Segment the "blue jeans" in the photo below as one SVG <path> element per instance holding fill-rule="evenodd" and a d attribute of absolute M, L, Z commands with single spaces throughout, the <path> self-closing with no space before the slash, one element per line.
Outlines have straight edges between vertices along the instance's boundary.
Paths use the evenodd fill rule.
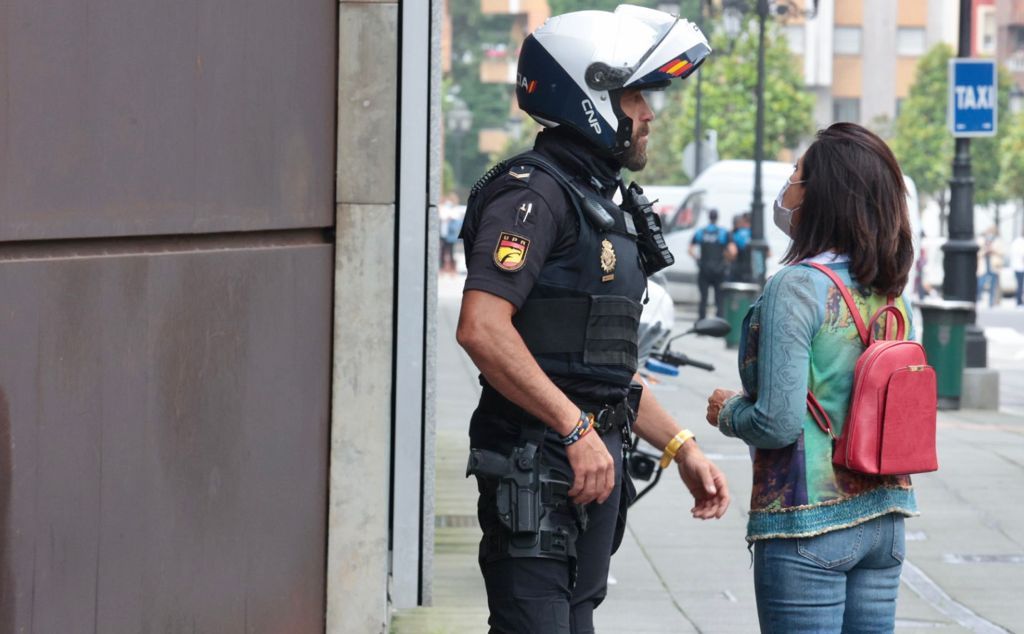
<path fill-rule="evenodd" d="M 999 285 L 999 279 L 997 274 L 993 272 L 988 272 L 979 276 L 977 290 L 977 300 L 980 300 L 984 292 L 989 292 L 989 307 L 995 307 L 999 301 L 1001 293 Z"/>
<path fill-rule="evenodd" d="M 902 564 L 905 554 L 904 517 L 896 514 L 889 514 L 850 528 L 842 529 L 809 538 L 772 539 L 754 542 L 754 579 L 759 619 L 762 633 L 769 634 L 825 633 L 873 633 L 892 632 L 895 624 L 896 602 Z"/>

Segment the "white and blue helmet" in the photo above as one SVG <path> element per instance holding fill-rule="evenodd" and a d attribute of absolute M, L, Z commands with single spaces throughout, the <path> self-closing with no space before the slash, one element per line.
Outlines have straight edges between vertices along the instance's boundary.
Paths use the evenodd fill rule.
<path fill-rule="evenodd" d="M 545 127 L 568 126 L 613 156 L 621 156 L 628 148 L 632 133 L 632 120 L 620 110 L 619 99 L 622 90 L 632 88 L 649 89 L 666 88 L 674 78 L 686 78 L 698 68 L 711 52 L 706 38 L 698 27 L 688 21 L 661 11 L 629 5 L 619 5 L 614 12 L 596 11 L 579 11 L 552 17 L 524 41 L 519 58 L 516 91 L 518 106 Z"/>

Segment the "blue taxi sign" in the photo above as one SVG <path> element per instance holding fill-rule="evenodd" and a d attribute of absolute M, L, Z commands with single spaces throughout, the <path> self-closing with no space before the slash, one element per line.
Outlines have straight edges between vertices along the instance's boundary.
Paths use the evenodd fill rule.
<path fill-rule="evenodd" d="M 994 61 L 963 58 L 953 58 L 949 64 L 949 95 L 948 120 L 950 129 L 955 137 L 980 137 L 995 136 L 997 129 L 997 104 L 998 98 L 997 75 Z"/>

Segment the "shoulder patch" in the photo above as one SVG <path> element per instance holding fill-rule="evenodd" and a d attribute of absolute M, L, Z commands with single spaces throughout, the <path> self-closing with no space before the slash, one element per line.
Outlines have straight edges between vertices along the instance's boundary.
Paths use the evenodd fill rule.
<path fill-rule="evenodd" d="M 508 172 L 509 175 L 518 180 L 525 183 L 528 183 L 535 168 L 533 166 L 525 165 L 515 165 Z"/>
<path fill-rule="evenodd" d="M 511 272 L 519 271 L 525 264 L 527 254 L 530 243 L 530 239 L 508 232 L 500 232 L 494 252 L 493 260 L 500 270 Z"/>

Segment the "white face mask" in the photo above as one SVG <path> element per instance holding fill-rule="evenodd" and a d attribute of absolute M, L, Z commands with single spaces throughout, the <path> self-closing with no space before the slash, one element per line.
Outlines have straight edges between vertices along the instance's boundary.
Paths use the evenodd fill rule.
<path fill-rule="evenodd" d="M 804 183 L 806 180 L 794 181 L 787 180 L 781 189 L 776 198 L 773 205 L 774 224 L 788 236 L 792 238 L 791 231 L 793 214 L 799 205 L 792 209 L 786 208 L 783 204 L 784 196 L 790 185 Z"/>

